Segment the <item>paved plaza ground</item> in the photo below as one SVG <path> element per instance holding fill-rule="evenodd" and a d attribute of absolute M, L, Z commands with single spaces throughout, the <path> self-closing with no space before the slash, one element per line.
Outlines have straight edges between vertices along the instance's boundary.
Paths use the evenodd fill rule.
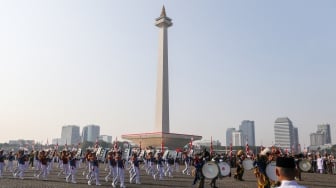
<path fill-rule="evenodd" d="M 39 180 L 33 177 L 33 174 L 31 170 L 27 172 L 24 180 L 14 179 L 9 172 L 5 172 L 4 177 L 0 179 L 0 188 L 69 188 L 67 187 L 76 188 L 103 187 L 112 187 L 110 182 L 105 182 L 104 178 L 107 173 L 101 168 L 100 179 L 101 186 L 97 186 L 93 185 L 91 186 L 87 185 L 87 181 L 82 175 L 83 169 L 80 169 L 77 175 L 77 184 L 66 183 L 64 177 L 57 176 L 58 171 L 54 170 L 48 177 L 48 181 Z M 193 177 L 185 175 L 181 173 L 174 173 L 174 178 L 166 178 L 160 181 L 154 181 L 152 177 L 146 174 L 144 170 L 141 170 L 141 185 L 130 184 L 128 181 L 128 173 L 126 173 L 125 181 L 127 188 L 152 188 L 175 187 L 179 188 L 188 187 L 193 187 L 191 186 L 193 179 Z M 336 188 L 336 175 L 321 174 L 309 173 L 302 173 L 302 177 L 303 181 L 300 181 L 299 184 L 304 185 L 311 188 Z M 244 177 L 245 181 L 237 181 L 232 177 L 227 177 L 217 180 L 217 186 L 221 188 L 227 188 L 231 187 L 240 188 L 251 188 L 256 187 L 256 180 L 254 176 L 252 171 L 245 171 Z M 206 179 L 205 187 L 210 187 L 209 183 L 210 181 Z M 232 168 L 232 173 L 236 170 Z"/>

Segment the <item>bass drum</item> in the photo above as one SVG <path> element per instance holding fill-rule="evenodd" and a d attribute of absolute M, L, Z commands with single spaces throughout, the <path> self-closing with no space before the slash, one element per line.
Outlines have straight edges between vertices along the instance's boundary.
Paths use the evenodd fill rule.
<path fill-rule="evenodd" d="M 243 166 L 245 170 L 252 170 L 254 168 L 253 164 L 253 160 L 249 159 L 245 159 L 243 162 Z"/>
<path fill-rule="evenodd" d="M 276 161 L 273 161 L 267 165 L 266 168 L 266 174 L 270 180 L 274 181 L 274 182 L 278 180 L 277 176 L 276 175 Z"/>
<path fill-rule="evenodd" d="M 221 162 L 219 163 L 218 164 L 219 170 L 220 172 L 220 176 L 224 177 L 229 175 L 231 171 L 231 168 L 229 164 L 225 162 Z"/>
<path fill-rule="evenodd" d="M 311 163 L 308 159 L 304 159 L 300 161 L 299 164 L 299 168 L 301 171 L 308 172 L 311 168 L 312 167 Z"/>
<path fill-rule="evenodd" d="M 202 172 L 204 177 L 210 179 L 212 179 L 218 176 L 219 174 L 219 168 L 217 164 L 213 162 L 208 162 L 204 164 L 202 168 Z"/>

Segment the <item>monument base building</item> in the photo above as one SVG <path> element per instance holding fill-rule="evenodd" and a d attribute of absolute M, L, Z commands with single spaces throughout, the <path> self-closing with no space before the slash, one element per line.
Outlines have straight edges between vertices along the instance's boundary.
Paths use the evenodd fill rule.
<path fill-rule="evenodd" d="M 149 146 L 157 147 L 161 147 L 161 145 L 170 149 L 183 148 L 186 144 L 190 143 L 190 140 L 201 140 L 202 136 L 184 134 L 168 133 L 158 132 L 154 132 L 152 133 L 146 133 L 132 134 L 122 135 L 122 139 L 128 140 L 134 143 L 140 145 L 141 142 L 141 145 L 142 149 L 143 149 Z"/>

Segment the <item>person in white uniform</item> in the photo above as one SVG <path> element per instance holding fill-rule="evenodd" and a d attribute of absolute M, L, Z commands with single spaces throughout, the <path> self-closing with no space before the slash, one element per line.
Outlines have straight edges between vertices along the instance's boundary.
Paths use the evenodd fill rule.
<path fill-rule="evenodd" d="M 278 179 L 281 183 L 281 185 L 277 188 L 307 188 L 304 186 L 302 186 L 298 184 L 295 180 L 296 171 L 294 158 L 290 157 L 277 157 L 276 162 L 276 174 L 278 178 Z"/>
<path fill-rule="evenodd" d="M 318 173 L 319 173 L 323 174 L 324 172 L 324 167 L 323 163 L 324 163 L 323 159 L 319 153 L 317 156 L 317 165 Z"/>

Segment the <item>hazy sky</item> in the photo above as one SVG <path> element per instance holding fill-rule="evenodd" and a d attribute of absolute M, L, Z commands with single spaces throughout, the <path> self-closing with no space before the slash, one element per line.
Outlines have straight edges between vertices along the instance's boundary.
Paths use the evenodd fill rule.
<path fill-rule="evenodd" d="M 332 126 L 333 143 L 335 143 L 336 127 L 336 1 L 331 0 L 317 1 L 300 0 L 294 1 L 252 1 L 226 1 L 222 0 L 212 1 L 178 0 L 116 1 L 56 0 L 52 1 L 38 0 L 0 0 L 0 121 L 1 131 L 0 142 L 21 138 L 45 141 L 60 137 L 62 125 L 80 125 L 96 124 L 101 126 L 101 133 L 120 137 L 121 134 L 148 132 L 154 131 L 154 124 L 158 47 L 158 28 L 154 26 L 155 18 L 159 17 L 163 3 L 174 25 L 169 29 L 170 132 L 201 135 L 206 139 L 218 139 L 225 145 L 225 132 L 228 127 L 238 127 L 243 120 L 255 120 L 256 144 L 271 145 L 274 139 L 274 123 L 277 117 L 289 117 L 298 128 L 301 145 L 309 145 L 309 134 L 316 131 L 317 124 L 328 123 Z"/>

